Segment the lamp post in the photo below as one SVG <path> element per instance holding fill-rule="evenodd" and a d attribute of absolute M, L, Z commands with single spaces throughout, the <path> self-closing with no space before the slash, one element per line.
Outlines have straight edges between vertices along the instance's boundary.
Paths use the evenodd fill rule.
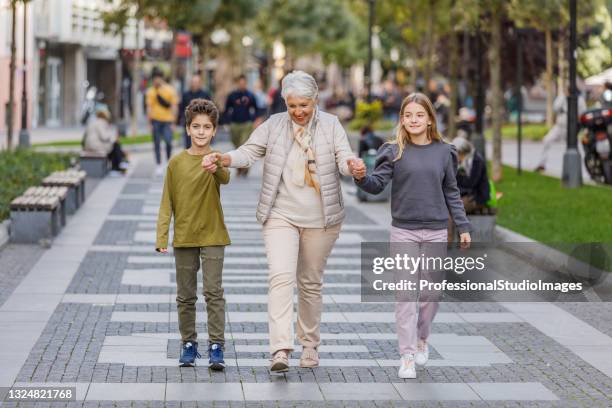
<path fill-rule="evenodd" d="M 568 117 L 567 140 L 567 149 L 563 158 L 562 185 L 567 188 L 576 188 L 582 186 L 582 177 L 581 156 L 577 149 L 577 96 L 576 73 L 576 0 L 569 0 L 570 22 L 569 66 L 569 82 L 570 88 L 567 100 L 568 107 L 567 112 Z"/>
<path fill-rule="evenodd" d="M 21 107 L 21 129 L 19 135 L 19 147 L 26 148 L 30 146 L 30 137 L 27 125 L 28 108 L 27 85 L 27 12 L 27 1 L 23 1 L 23 79 Z"/>
<path fill-rule="evenodd" d="M 517 168 L 519 176 L 522 172 L 522 110 L 523 106 L 522 93 L 523 69 L 523 46 L 521 34 L 523 30 L 519 28 L 516 29 L 517 51 L 517 68 L 516 87 L 517 109 Z"/>
<path fill-rule="evenodd" d="M 482 58 L 483 48 L 480 28 L 480 24 L 478 24 L 476 32 L 476 62 L 477 66 L 476 73 L 476 98 L 475 105 L 476 115 L 475 132 L 472 141 L 477 152 L 486 160 L 486 154 L 484 132 L 484 117 L 485 99 L 483 82 L 483 69 Z"/>
<path fill-rule="evenodd" d="M 367 95 L 367 99 L 368 103 L 372 101 L 372 75 L 371 68 L 373 57 L 373 41 L 372 34 L 373 28 L 374 14 L 375 0 L 368 0 L 368 54 L 367 63 L 365 69 L 365 76 Z"/>

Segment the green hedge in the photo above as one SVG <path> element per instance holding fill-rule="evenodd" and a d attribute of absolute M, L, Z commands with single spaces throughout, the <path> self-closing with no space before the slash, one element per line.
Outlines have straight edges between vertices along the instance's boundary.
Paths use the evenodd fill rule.
<path fill-rule="evenodd" d="M 16 197 L 23 193 L 29 187 L 39 185 L 42 179 L 54 171 L 62 170 L 70 167 L 72 161 L 76 160 L 75 154 L 57 153 L 41 153 L 26 149 L 22 149 L 14 151 L 0 151 L 0 174 L 1 178 L 0 187 L 0 221 L 9 217 L 9 206 L 11 201 Z"/>

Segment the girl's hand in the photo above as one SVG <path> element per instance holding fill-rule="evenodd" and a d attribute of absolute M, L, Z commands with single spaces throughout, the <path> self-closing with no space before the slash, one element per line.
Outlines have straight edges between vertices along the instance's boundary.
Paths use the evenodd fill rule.
<path fill-rule="evenodd" d="M 349 171 L 353 177 L 357 180 L 359 180 L 366 176 L 366 168 L 364 163 L 362 159 L 348 159 L 347 162 L 348 167 Z"/>
<path fill-rule="evenodd" d="M 460 234 L 460 246 L 462 249 L 466 249 L 470 247 L 471 240 L 471 236 L 469 232 L 465 232 Z"/>
<path fill-rule="evenodd" d="M 221 157 L 221 154 L 217 152 L 213 152 L 203 157 L 202 162 L 202 168 L 206 171 L 210 173 L 215 173 L 218 167 L 217 163 Z"/>
<path fill-rule="evenodd" d="M 164 254 L 168 252 L 167 248 L 157 248 L 157 251 L 161 253 L 165 253 Z"/>

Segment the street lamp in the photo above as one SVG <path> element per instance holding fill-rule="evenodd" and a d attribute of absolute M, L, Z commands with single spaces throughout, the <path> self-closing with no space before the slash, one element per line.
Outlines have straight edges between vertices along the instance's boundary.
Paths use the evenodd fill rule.
<path fill-rule="evenodd" d="M 518 175 L 522 174 L 522 113 L 523 105 L 522 92 L 523 70 L 523 44 L 521 34 L 525 29 L 517 28 L 515 29 L 517 45 L 516 51 L 517 55 L 517 72 L 516 83 L 517 117 L 517 165 Z"/>
<path fill-rule="evenodd" d="M 372 76 L 371 67 L 373 59 L 373 34 L 372 36 L 374 16 L 375 0 L 368 0 L 368 56 L 367 63 L 365 69 L 365 75 L 367 94 L 367 101 L 368 103 L 372 101 Z"/>
<path fill-rule="evenodd" d="M 567 99 L 568 111 L 567 149 L 564 155 L 563 160 L 562 183 L 564 187 L 571 188 L 576 188 L 582 186 L 582 177 L 581 156 L 577 149 L 577 114 L 577 96 L 576 73 L 576 0 L 569 0 L 570 18 L 570 35 L 569 58 L 569 79 L 570 91 Z"/>
<path fill-rule="evenodd" d="M 476 114 L 475 133 L 472 140 L 476 151 L 486 160 L 486 154 L 484 132 L 484 119 L 485 99 L 483 82 L 482 45 L 482 41 L 480 27 L 480 23 L 478 22 L 476 33 L 476 83 L 476 95 L 475 108 Z"/>
<path fill-rule="evenodd" d="M 19 135 L 19 146 L 22 148 L 26 148 L 30 146 L 30 136 L 27 127 L 28 104 L 27 95 L 27 69 L 26 65 L 27 61 L 27 3 L 25 0 L 23 3 L 23 77 L 21 117 L 21 129 Z"/>

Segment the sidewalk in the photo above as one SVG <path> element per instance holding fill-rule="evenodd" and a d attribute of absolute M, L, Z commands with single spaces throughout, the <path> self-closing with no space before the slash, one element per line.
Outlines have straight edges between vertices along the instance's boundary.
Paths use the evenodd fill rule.
<path fill-rule="evenodd" d="M 566 142 L 558 142 L 553 145 L 549 151 L 545 174 L 561 179 L 563 167 L 563 157 L 566 150 Z M 532 171 L 538 166 L 542 149 L 542 142 L 522 141 L 522 169 L 526 171 Z M 504 140 L 502 146 L 502 163 L 516 168 L 518 165 L 518 143 L 515 141 L 510 141 Z M 584 165 L 584 155 L 580 144 L 578 148 L 581 156 L 583 184 L 594 184 Z M 486 145 L 487 149 L 487 159 L 490 160 L 492 156 L 492 142 L 489 140 Z"/>
<path fill-rule="evenodd" d="M 177 402 L 198 402 L 198 406 L 410 406 L 593 406 L 611 406 L 612 366 L 604 364 L 612 355 L 611 304 L 488 303 L 442 303 L 433 326 L 429 364 L 418 370 L 418 380 L 400 380 L 397 376 L 398 362 L 393 303 L 360 303 L 360 242 L 389 240 L 389 204 L 358 204 L 352 185 L 344 185 L 347 218 L 326 269 L 323 297 L 321 368 L 297 369 L 298 349 L 293 355 L 289 374 L 272 376 L 268 371 L 267 290 L 267 268 L 260 226 L 255 222 L 254 211 L 261 185 L 261 164 L 254 168 L 248 179 L 234 179 L 222 189 L 222 201 L 232 243 L 226 250 L 224 282 L 227 305 L 226 372 L 209 372 L 204 357 L 196 368 L 178 368 L 179 342 L 176 311 L 173 257 L 154 253 L 155 223 L 163 180 L 154 177 L 152 153 L 134 154 L 135 165 L 128 178 L 107 178 L 102 180 L 50 249 L 45 250 L 29 272 L 0 306 L 0 387 L 64 385 L 76 387 L 78 401 L 88 400 L 87 406 L 130 406 L 129 401 L 152 401 L 151 406 L 178 406 Z M 206 342 L 205 308 L 200 295 L 197 327 L 202 345 Z M 524 268 L 522 259 L 509 255 L 503 260 Z M 221 142 L 215 147 L 225 151 L 229 146 Z M 6 272 L 2 267 L 0 281 Z"/>

